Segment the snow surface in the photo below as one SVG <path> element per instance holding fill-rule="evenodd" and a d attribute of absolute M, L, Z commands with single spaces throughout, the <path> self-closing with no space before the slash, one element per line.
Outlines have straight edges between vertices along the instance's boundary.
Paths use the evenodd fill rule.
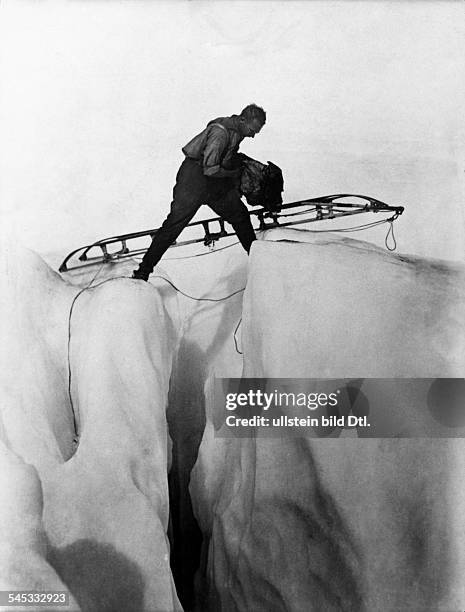
<path fill-rule="evenodd" d="M 457 265 L 388 253 L 368 243 L 296 230 L 272 230 L 253 246 L 249 261 L 239 246 L 197 259 L 162 261 L 154 276 L 164 276 L 190 296 L 219 299 L 247 286 L 246 290 L 220 302 L 196 301 L 180 294 L 165 280 L 154 277 L 150 284 L 128 279 L 133 262 L 101 268 L 91 289 L 77 296 L 97 272 L 59 277 L 39 257 L 8 243 L 2 261 L 2 337 L 6 339 L 0 371 L 1 396 L 2 479 L 9 479 L 16 465 L 22 488 L 8 487 L 0 518 L 0 534 L 7 534 L 15 556 L 0 556 L 6 588 L 54 587 L 61 579 L 83 610 L 181 610 L 169 562 L 170 551 L 180 600 L 192 602 L 194 583 L 201 610 L 392 610 L 447 610 L 460 607 L 465 596 L 461 578 L 465 569 L 462 486 L 465 451 L 462 440 L 224 439 L 214 437 L 217 421 L 212 392 L 213 376 L 288 377 L 439 377 L 463 375 L 465 271 Z M 397 405 L 397 414 L 415 415 L 399 422 L 409 433 L 431 427 L 420 407 L 423 398 L 415 398 L 411 406 Z M 21 548 L 22 532 L 10 509 L 32 526 L 25 554 Z M 69 350 L 73 406 L 68 397 L 68 317 L 74 299 Z M 74 444 L 73 407 L 81 436 L 78 447 Z M 234 332 L 242 316 L 237 338 L 242 355 L 235 349 Z M 169 514 L 173 547 L 167 539 Z M 18 559 L 28 573 L 15 570 Z M 33 539 L 42 533 L 41 547 Z"/>

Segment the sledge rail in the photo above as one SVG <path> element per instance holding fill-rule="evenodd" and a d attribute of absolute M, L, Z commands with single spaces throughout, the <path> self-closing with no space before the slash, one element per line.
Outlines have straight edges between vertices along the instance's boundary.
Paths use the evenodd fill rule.
<path fill-rule="evenodd" d="M 292 202 L 282 205 L 279 212 L 270 212 L 263 208 L 248 211 L 250 215 L 257 217 L 259 224 L 254 228 L 258 231 L 331 219 L 369 212 L 391 212 L 395 214 L 388 221 L 393 221 L 405 211 L 403 206 L 391 206 L 373 198 L 361 195 L 347 194 L 337 194 Z M 148 230 L 124 234 L 99 240 L 91 244 L 79 248 L 69 253 L 59 267 L 59 272 L 66 272 L 70 270 L 100 263 L 115 261 L 144 253 L 148 248 L 128 248 L 128 241 L 138 239 L 146 236 L 152 238 L 159 228 Z M 204 246 L 209 246 L 218 239 L 235 235 L 234 231 L 228 231 L 225 227 L 225 221 L 218 217 L 192 222 L 187 227 L 203 226 L 204 236 L 173 243 L 170 248 L 203 242 Z M 348 198 L 359 198 L 365 202 L 340 202 L 336 201 Z M 288 214 L 289 209 L 298 209 L 307 206 L 312 206 L 307 210 Z M 119 243 L 120 249 L 109 253 L 108 246 Z M 216 222 L 219 226 L 219 231 L 212 232 L 209 226 Z M 77 259 L 83 263 L 79 265 L 69 265 L 70 260 Z M 299 218 L 288 221 L 278 221 L 290 217 L 298 217 L 305 214 L 305 218 Z M 98 255 L 88 256 L 92 250 L 98 251 Z"/>

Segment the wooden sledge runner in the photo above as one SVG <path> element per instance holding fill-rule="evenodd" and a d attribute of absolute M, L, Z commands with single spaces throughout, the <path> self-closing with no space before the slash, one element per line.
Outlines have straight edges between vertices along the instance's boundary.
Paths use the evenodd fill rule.
<path fill-rule="evenodd" d="M 372 197 L 350 194 L 337 194 L 291 202 L 281 206 L 279 212 L 271 212 L 263 208 L 249 211 L 250 216 L 257 219 L 258 223 L 253 224 L 257 232 L 278 227 L 292 226 L 319 221 L 328 220 L 365 213 L 394 213 L 384 221 L 394 222 L 403 212 L 405 207 L 399 206 L 390 206 Z M 149 245 L 144 248 L 130 248 L 127 243 L 145 237 L 152 239 L 159 228 L 155 228 L 148 230 L 109 237 L 81 247 L 69 253 L 59 267 L 59 272 L 66 272 L 72 269 L 109 262 L 113 262 L 145 253 Z M 209 246 L 213 245 L 215 241 L 225 237 L 234 236 L 235 232 L 226 229 L 224 220 L 218 217 L 192 222 L 185 228 L 184 232 L 189 228 L 203 228 L 205 234 L 201 237 L 174 242 L 170 248 L 199 243 Z M 348 202 L 339 200 L 358 199 L 359 202 Z M 114 251 L 110 250 L 115 244 L 118 249 Z M 216 226 L 216 231 L 212 231 L 212 226 Z"/>

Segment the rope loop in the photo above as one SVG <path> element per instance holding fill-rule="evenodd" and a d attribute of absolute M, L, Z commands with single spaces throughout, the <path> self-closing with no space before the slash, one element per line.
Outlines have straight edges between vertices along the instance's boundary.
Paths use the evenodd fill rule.
<path fill-rule="evenodd" d="M 397 246 L 397 245 L 394 233 L 394 219 L 390 219 L 386 221 L 389 223 L 389 228 L 385 238 L 385 245 L 387 249 L 388 250 L 392 252 L 396 250 Z M 389 246 L 388 241 L 390 235 L 391 235 L 392 241 L 392 247 Z"/>

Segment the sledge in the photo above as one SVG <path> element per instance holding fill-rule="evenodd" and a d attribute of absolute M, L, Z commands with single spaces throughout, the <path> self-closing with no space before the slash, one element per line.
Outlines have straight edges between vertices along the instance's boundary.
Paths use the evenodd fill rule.
<path fill-rule="evenodd" d="M 404 206 L 391 206 L 372 197 L 350 194 L 337 194 L 301 200 L 281 205 L 278 211 L 270 211 L 263 207 L 249 211 L 255 231 L 263 231 L 279 227 L 286 227 L 366 213 L 393 213 L 390 217 L 383 220 L 392 223 L 404 212 Z M 153 237 L 159 228 L 108 237 L 78 248 L 68 254 L 59 267 L 59 272 L 66 272 L 78 268 L 98 264 L 115 262 L 145 253 Z M 212 247 L 216 241 L 226 237 L 234 236 L 235 232 L 226 228 L 224 220 L 218 217 L 192 222 L 182 231 L 184 235 L 190 228 L 203 229 L 203 236 L 174 242 L 169 248 L 174 248 L 202 242 L 206 247 Z M 131 244 L 145 237 L 149 239 L 146 248 Z"/>

